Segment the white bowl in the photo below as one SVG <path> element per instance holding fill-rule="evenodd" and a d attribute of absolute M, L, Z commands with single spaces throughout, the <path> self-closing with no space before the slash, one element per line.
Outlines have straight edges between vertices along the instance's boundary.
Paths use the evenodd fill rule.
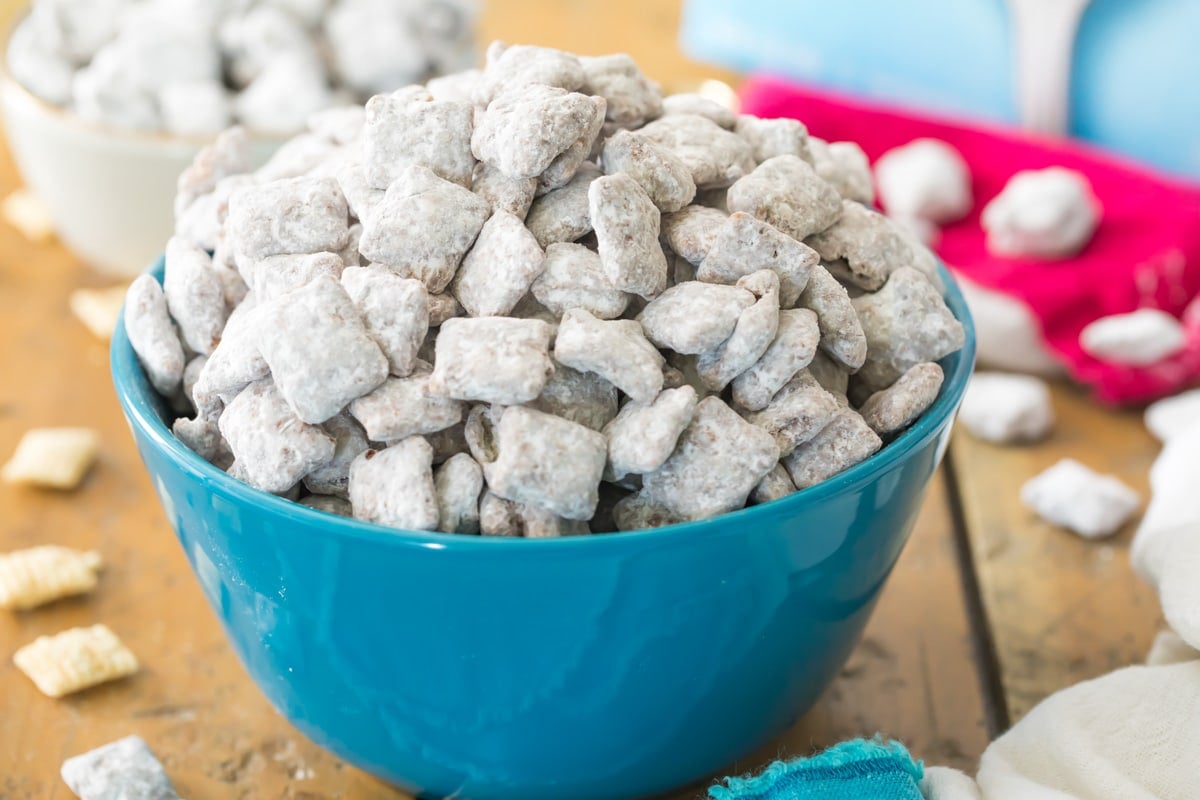
<path fill-rule="evenodd" d="M 143 271 L 162 251 L 173 230 L 173 200 L 178 176 L 208 139 L 110 129 L 81 119 L 67 110 L 46 103 L 21 86 L 7 71 L 7 40 L 0 51 L 0 99 L 9 146 L 22 179 L 48 209 L 59 238 L 79 256 L 104 272 L 133 277 Z M 254 160 L 261 165 L 283 140 L 255 138 Z"/>

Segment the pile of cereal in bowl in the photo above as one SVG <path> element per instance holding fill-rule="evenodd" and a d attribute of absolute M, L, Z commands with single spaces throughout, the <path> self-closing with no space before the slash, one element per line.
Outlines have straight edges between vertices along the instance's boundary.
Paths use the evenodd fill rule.
<path fill-rule="evenodd" d="M 813 486 L 867 458 L 919 417 L 936 400 L 944 377 L 937 361 L 963 347 L 964 331 L 944 302 L 935 258 L 901 228 L 874 210 L 866 160 L 853 144 L 819 142 L 799 122 L 741 116 L 696 95 L 663 96 L 627 56 L 580 57 L 541 47 L 492 45 L 485 68 L 371 98 L 363 113 L 328 112 L 256 174 L 246 174 L 245 138 L 236 128 L 222 135 L 180 179 L 177 233 L 167 247 L 163 284 L 145 274 L 130 289 L 124 317 L 129 338 L 154 387 L 184 412 L 173 431 L 190 449 L 241 481 L 318 509 L 402 529 L 540 537 L 632 530 L 708 518 Z"/>
<path fill-rule="evenodd" d="M 473 60 L 475 0 L 34 0 L 29 14 L 16 28 L 8 45 L 7 66 L 16 81 L 46 102 L 67 108 L 85 120 L 114 128 L 206 136 L 238 123 L 263 134 L 290 135 L 302 129 L 308 114 L 468 66 Z"/>

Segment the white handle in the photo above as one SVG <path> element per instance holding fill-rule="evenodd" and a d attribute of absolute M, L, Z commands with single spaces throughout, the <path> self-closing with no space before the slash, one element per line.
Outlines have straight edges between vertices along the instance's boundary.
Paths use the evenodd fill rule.
<path fill-rule="evenodd" d="M 1074 40 L 1081 17 L 1090 0 L 1007 0 L 1013 20 L 1015 42 L 1016 86 L 1020 116 L 1023 127 L 1046 134 L 1065 135 L 1068 131 L 1069 93 Z"/>

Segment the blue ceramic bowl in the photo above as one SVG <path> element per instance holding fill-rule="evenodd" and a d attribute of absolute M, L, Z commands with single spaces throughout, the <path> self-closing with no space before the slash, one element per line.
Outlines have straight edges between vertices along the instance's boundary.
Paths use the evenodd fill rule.
<path fill-rule="evenodd" d="M 642 532 L 546 540 L 513 540 L 399 531 L 327 515 L 250 488 L 209 465 L 174 438 L 166 422 L 171 416 L 149 384 L 120 325 L 111 342 L 114 385 L 150 477 L 193 569 L 239 658 L 273 705 L 304 734 L 351 764 L 420 796 L 519 800 L 610 799 L 653 795 L 704 778 L 787 728 L 819 697 L 855 644 L 910 532 L 944 448 L 974 360 L 974 334 L 963 298 L 952 285 L 947 302 L 969 330 L 965 349 L 943 361 L 947 377 L 940 399 L 920 420 L 880 453 L 831 480 L 781 500 L 705 521 Z"/>

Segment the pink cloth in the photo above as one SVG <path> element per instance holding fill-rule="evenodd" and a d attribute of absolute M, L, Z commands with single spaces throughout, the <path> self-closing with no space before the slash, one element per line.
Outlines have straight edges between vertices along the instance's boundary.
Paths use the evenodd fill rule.
<path fill-rule="evenodd" d="M 1200 187 L 1187 185 L 1074 142 L 1038 138 L 1015 131 L 926 117 L 769 78 L 753 78 L 742 88 L 743 111 L 765 117 L 793 117 L 802 120 L 813 134 L 828 140 L 851 140 L 860 144 L 872 161 L 890 149 L 920 137 L 938 138 L 956 147 L 972 168 L 975 206 L 967 219 L 943 228 L 936 250 L 946 263 L 980 284 L 1023 300 L 1040 320 L 1047 345 L 1075 380 L 1093 389 L 1098 399 L 1110 403 L 1141 403 L 1172 393 L 1200 380 Z M 1059 165 L 1087 175 L 1103 208 L 1103 219 L 1092 241 L 1076 258 L 1055 262 L 995 258 L 988 253 L 979 219 L 981 211 L 1016 171 Z M 1144 307 L 1159 308 L 1185 321 L 1190 345 L 1181 353 L 1145 368 L 1104 363 L 1082 352 L 1078 339 L 1082 327 L 1098 318 Z"/>

